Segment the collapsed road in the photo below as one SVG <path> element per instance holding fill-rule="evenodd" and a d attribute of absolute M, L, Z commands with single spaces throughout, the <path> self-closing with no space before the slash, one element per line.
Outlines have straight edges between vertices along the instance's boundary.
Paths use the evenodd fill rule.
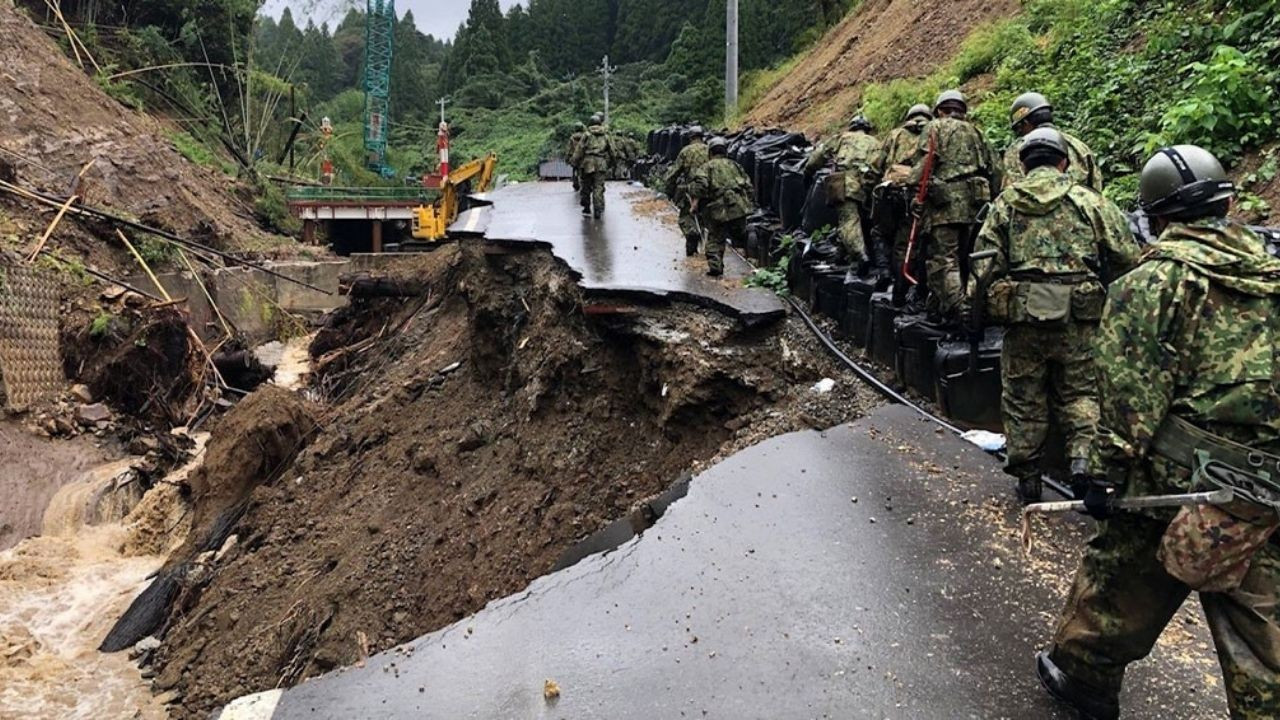
<path fill-rule="evenodd" d="M 651 528 L 617 546 L 537 578 L 523 590 L 493 600 L 470 616 L 287 690 L 278 689 L 237 699 L 221 711 L 220 720 L 315 718 L 750 717 L 1003 718 L 1070 717 L 1045 698 L 1031 670 L 1032 653 L 1049 635 L 1087 527 L 1075 519 L 1039 528 L 1035 552 L 1025 556 L 1019 540 L 1018 509 L 995 460 L 904 407 L 889 405 L 856 422 L 753 441 L 695 476 Z M 645 266 L 648 253 L 684 253 L 662 209 L 642 240 L 617 247 L 617 228 L 577 219 L 566 187 L 553 184 L 511 188 L 491 195 L 494 206 L 459 218 L 464 230 L 498 248 L 543 244 L 570 268 L 588 298 L 602 296 L 699 295 L 698 265 L 678 257 Z M 1187 609 L 1150 660 L 1135 667 L 1125 700 L 1135 718 L 1198 718 L 1223 714 L 1221 698 L 1203 680 L 1214 672 L 1210 642 L 1197 612 Z M 610 188 L 609 214 L 642 218 L 652 194 L 617 184 Z M 730 313 L 740 299 L 742 266 L 732 265 L 738 277 L 733 285 L 717 283 L 699 302 Z M 610 542 L 582 541 L 592 551 L 621 542 L 609 527 Z M 765 299 L 752 295 L 746 308 L 763 307 Z"/>

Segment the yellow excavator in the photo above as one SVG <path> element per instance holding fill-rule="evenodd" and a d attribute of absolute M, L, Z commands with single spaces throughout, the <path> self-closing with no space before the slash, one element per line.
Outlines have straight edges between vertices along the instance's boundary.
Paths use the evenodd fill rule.
<path fill-rule="evenodd" d="M 429 175 L 424 180 L 424 186 L 440 190 L 440 196 L 434 203 L 417 207 L 412 216 L 412 238 L 433 241 L 441 240 L 446 236 L 448 227 L 455 221 L 459 212 L 462 196 L 469 191 L 463 187 L 470 182 L 469 192 L 485 192 L 490 188 L 497 162 L 497 154 L 489 153 L 483 157 L 469 162 L 449 171 L 447 175 Z"/>

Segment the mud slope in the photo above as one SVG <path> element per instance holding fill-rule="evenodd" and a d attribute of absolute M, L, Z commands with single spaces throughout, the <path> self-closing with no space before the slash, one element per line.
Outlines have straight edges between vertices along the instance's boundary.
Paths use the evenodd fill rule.
<path fill-rule="evenodd" d="M 250 208 L 234 197 L 234 181 L 220 172 L 190 163 L 173 148 L 165 127 L 152 117 L 126 108 L 105 94 L 89 76 L 64 55 L 52 39 L 8 3 L 0 3 L 0 126 L 0 161 L 15 167 L 19 183 L 60 195 L 69 194 L 83 165 L 94 162 L 83 174 L 80 193 L 87 203 L 116 210 L 156 226 L 221 246 L 231 246 L 265 236 L 252 219 Z M 11 203 L 9 196 L 2 196 L 0 203 Z M 42 229 L 47 220 L 35 223 Z"/>
<path fill-rule="evenodd" d="M 184 589 L 162 649 L 156 688 L 184 694 L 179 718 L 197 718 L 238 695 L 297 682 L 460 619 L 549 571 L 566 550 L 727 447 L 751 442 L 761 433 L 837 423 L 871 404 L 864 390 L 851 384 L 818 396 L 808 386 L 835 369 L 801 362 L 798 357 L 822 357 L 780 323 L 771 329 L 741 331 L 726 316 L 676 305 L 638 315 L 584 316 L 580 292 L 564 268 L 546 252 L 488 256 L 480 246 L 438 249 L 419 273 L 431 282 L 430 299 L 404 312 L 373 302 L 363 322 L 347 313 L 334 324 L 344 346 L 322 343 L 321 384 L 345 396 L 326 411 L 315 438 L 277 482 L 255 489 L 232 550 L 219 562 L 209 583 Z"/>
<path fill-rule="evenodd" d="M 1015 14 L 1020 8 L 1019 0 L 951 0 L 944 2 L 913 0 L 867 0 L 824 36 L 802 60 L 747 113 L 743 124 L 762 126 L 776 125 L 812 133 L 822 133 L 845 119 L 859 105 L 863 85 L 897 78 L 925 76 L 949 59 L 974 27 L 996 18 Z"/>

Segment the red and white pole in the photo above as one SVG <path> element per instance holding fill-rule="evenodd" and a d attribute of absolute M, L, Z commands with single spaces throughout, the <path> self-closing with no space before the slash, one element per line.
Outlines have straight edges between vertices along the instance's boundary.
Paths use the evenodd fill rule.
<path fill-rule="evenodd" d="M 442 184 L 449 175 L 450 170 L 449 159 L 449 133 L 447 123 L 442 121 L 439 126 L 437 141 L 437 148 L 439 156 L 439 173 L 442 180 Z"/>

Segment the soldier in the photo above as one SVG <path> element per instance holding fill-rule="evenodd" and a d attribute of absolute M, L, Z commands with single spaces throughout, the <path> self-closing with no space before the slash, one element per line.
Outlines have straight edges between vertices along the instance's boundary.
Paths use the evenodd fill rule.
<path fill-rule="evenodd" d="M 579 190 L 583 217 L 591 216 L 597 219 L 602 218 L 605 207 L 605 183 L 609 172 L 619 154 L 613 139 L 603 124 L 603 117 L 599 112 L 591 117 L 591 124 L 575 151 L 573 162 L 579 169 L 580 179 Z"/>
<path fill-rule="evenodd" d="M 1020 162 L 1019 151 L 1022 141 L 1032 130 L 1041 127 L 1055 128 L 1053 121 L 1052 107 L 1044 96 L 1035 92 L 1029 92 L 1021 95 L 1015 100 L 1011 109 L 1011 127 L 1018 137 L 1004 153 L 1003 162 L 1004 186 L 1006 187 L 1025 176 Z M 1103 182 L 1101 173 L 1092 150 L 1082 141 L 1070 134 L 1059 130 L 1068 146 L 1070 165 L 1069 173 L 1075 182 L 1090 187 L 1099 192 L 1103 191 Z"/>
<path fill-rule="evenodd" d="M 732 240 L 741 245 L 745 243 L 746 231 L 746 216 L 750 214 L 754 195 L 751 181 L 740 166 L 727 156 L 728 141 L 717 136 L 708 143 L 709 160 L 694 173 L 688 189 L 694 203 L 694 210 L 701 220 L 706 233 L 705 253 L 708 265 L 707 276 L 719 276 L 723 274 L 723 257 L 727 240 Z"/>
<path fill-rule="evenodd" d="M 691 211 L 692 199 L 688 193 L 688 185 L 694 175 L 709 159 L 708 149 L 704 141 L 704 132 L 702 126 L 694 125 L 689 130 L 691 142 L 682 149 L 664 178 L 664 191 L 675 203 L 679 210 L 679 227 L 686 240 L 686 256 L 692 256 L 697 253 L 701 239 L 701 235 L 698 224 Z"/>
<path fill-rule="evenodd" d="M 847 130 L 832 142 L 821 142 L 808 157 L 805 167 L 805 175 L 810 175 L 829 162 L 833 162 L 836 173 L 829 182 L 838 184 L 835 189 L 840 238 L 850 261 L 856 265 L 867 263 L 868 257 L 863 224 L 870 191 L 866 178 L 871 172 L 872 164 L 880 153 L 880 142 L 871 133 L 874 129 L 870 121 L 862 115 L 857 115 L 851 121 Z"/>
<path fill-rule="evenodd" d="M 566 154 L 565 156 L 572 169 L 573 174 L 572 181 L 572 186 L 575 191 L 579 190 L 580 184 L 579 171 L 576 163 L 574 159 L 578 148 L 585 136 L 586 127 L 583 123 L 579 122 L 575 124 L 575 129 L 568 141 Z"/>
<path fill-rule="evenodd" d="M 1101 522 L 1085 550 L 1051 648 L 1037 655 L 1037 671 L 1047 691 L 1088 717 L 1106 720 L 1119 717 L 1118 697 L 1127 664 L 1145 657 L 1192 589 L 1197 591 L 1217 649 L 1232 719 L 1258 720 L 1280 716 L 1280 550 L 1275 509 L 1249 502 L 1130 512 L 1114 511 L 1112 499 L 1201 490 L 1204 478 L 1232 476 L 1255 483 L 1280 466 L 1280 383 L 1274 349 L 1280 344 L 1280 261 L 1268 255 L 1260 236 L 1226 219 L 1235 190 L 1217 159 L 1205 149 L 1184 145 L 1160 150 L 1143 168 L 1139 182 L 1140 201 L 1161 235 L 1136 268 L 1112 285 L 1095 349 L 1101 418 L 1090 457 L 1086 509 Z"/>
<path fill-rule="evenodd" d="M 1135 265 L 1140 248 L 1128 230 L 1127 216 L 1101 194 L 1075 182 L 1069 174 L 1070 145 L 1058 130 L 1044 126 L 1028 134 L 1020 145 L 1022 179 L 1006 189 L 994 203 L 976 241 L 976 251 L 995 250 L 995 257 L 975 263 L 970 303 L 985 303 L 987 321 L 1007 326 L 1001 358 L 1003 420 L 1008 452 L 1005 472 L 1017 478 L 1017 492 L 1024 502 L 1038 501 L 1041 494 L 1041 462 L 1051 414 L 1063 425 L 1072 477 L 1083 477 L 1098 414 L 1091 350 L 1106 294 L 1105 286 Z M 980 298 L 974 288 L 989 288 Z"/>
<path fill-rule="evenodd" d="M 954 320 L 963 299 L 961 267 L 961 255 L 965 255 L 978 214 L 1000 186 L 999 171 L 994 161 L 991 149 L 976 127 L 967 120 L 968 105 L 965 97 L 959 90 L 949 90 L 940 94 L 934 108 L 936 117 L 920 137 L 910 183 L 918 186 L 926 168 L 931 168 L 931 179 L 923 206 L 912 210 L 920 215 L 919 235 L 927 236 L 924 251 L 928 288 L 926 307 L 931 321 Z"/>
<path fill-rule="evenodd" d="M 873 165 L 873 172 L 881 181 L 872 191 L 872 215 L 873 223 L 872 240 L 873 252 L 877 254 L 877 266 L 886 261 L 889 265 L 886 277 L 892 277 L 894 305 L 900 306 L 904 303 L 908 286 L 902 272 L 911 224 L 910 211 L 910 199 L 914 189 L 908 182 L 920 135 L 934 115 L 926 104 L 916 104 L 907 111 L 903 125 L 891 131 L 881 146 L 881 150 Z"/>

